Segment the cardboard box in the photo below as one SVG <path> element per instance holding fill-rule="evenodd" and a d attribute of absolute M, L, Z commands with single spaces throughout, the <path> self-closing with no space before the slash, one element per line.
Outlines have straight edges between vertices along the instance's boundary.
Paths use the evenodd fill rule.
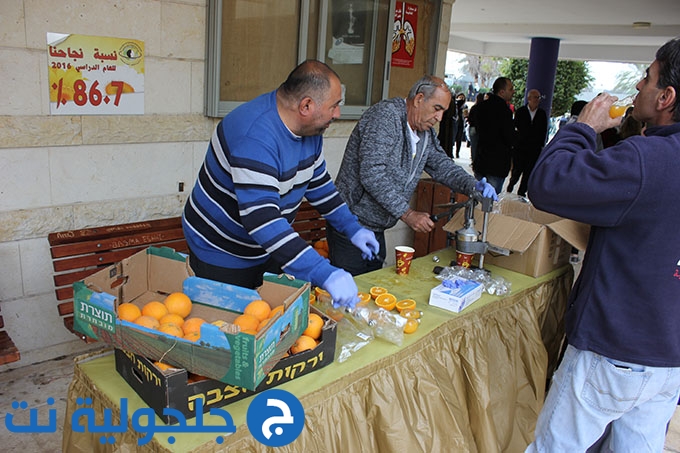
<path fill-rule="evenodd" d="M 460 277 L 452 277 L 431 290 L 429 301 L 430 305 L 458 313 L 481 297 L 484 288 L 482 284 L 478 282 Z"/>
<path fill-rule="evenodd" d="M 572 246 L 580 250 L 586 249 L 590 226 L 547 213 L 537 209 L 530 203 L 511 198 L 506 198 L 495 205 L 499 212 L 489 213 L 487 240 L 490 244 L 512 251 L 509 256 L 498 255 L 488 252 L 485 256 L 485 264 L 491 264 L 531 276 L 537 277 L 568 264 Z M 459 209 L 444 227 L 446 231 L 453 233 L 464 226 L 464 209 Z M 476 229 L 480 232 L 483 224 L 483 213 L 479 207 L 474 211 Z"/>
<path fill-rule="evenodd" d="M 257 291 L 191 276 L 186 256 L 168 248 L 149 247 L 74 284 L 74 326 L 76 330 L 90 337 L 153 360 L 163 360 L 203 376 L 254 390 L 306 328 L 308 320 L 310 283 L 269 274 L 264 276 L 264 284 Z M 159 332 L 117 318 L 116 310 L 119 303 L 130 302 L 140 307 L 152 300 L 163 300 L 166 295 L 181 290 L 193 300 L 191 317 L 199 316 L 208 322 L 201 326 L 200 340 L 193 342 Z M 247 304 L 255 299 L 264 299 L 273 307 L 284 305 L 285 311 L 274 316 L 268 326 L 258 332 L 256 336 L 243 333 L 231 323 L 244 309 Z M 219 320 L 227 322 L 219 327 L 210 323 Z"/>
<path fill-rule="evenodd" d="M 325 322 L 319 344 L 314 350 L 306 351 L 281 359 L 267 375 L 254 391 L 246 388 L 209 379 L 198 379 L 183 369 L 173 369 L 162 371 L 154 365 L 153 361 L 128 351 L 115 349 L 115 362 L 117 371 L 155 413 L 167 424 L 178 423 L 176 417 L 162 414 L 164 409 L 169 408 L 178 410 L 188 419 L 196 416 L 196 399 L 203 398 L 203 412 L 207 413 L 211 409 L 225 406 L 298 377 L 306 375 L 322 368 L 333 362 L 337 335 L 337 323 L 311 306 L 311 311 L 321 315 Z"/>

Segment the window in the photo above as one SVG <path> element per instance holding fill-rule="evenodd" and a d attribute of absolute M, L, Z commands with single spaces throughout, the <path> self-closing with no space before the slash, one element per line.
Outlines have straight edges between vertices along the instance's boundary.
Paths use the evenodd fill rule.
<path fill-rule="evenodd" d="M 339 74 L 345 90 L 345 103 L 342 109 L 343 118 L 349 119 L 358 118 L 368 107 L 386 96 L 389 76 L 386 65 L 390 61 L 391 19 L 394 15 L 394 0 L 208 0 L 208 51 L 206 65 L 206 115 L 214 117 L 224 116 L 238 105 L 266 92 L 276 89 L 297 64 L 309 58 L 314 58 L 325 62 Z"/>

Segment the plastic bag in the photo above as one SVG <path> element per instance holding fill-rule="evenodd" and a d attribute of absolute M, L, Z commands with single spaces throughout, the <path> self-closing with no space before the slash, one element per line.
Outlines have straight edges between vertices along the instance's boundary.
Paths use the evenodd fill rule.
<path fill-rule="evenodd" d="M 460 266 L 453 266 L 451 267 L 446 267 L 435 277 L 441 280 L 451 280 L 455 277 L 461 277 L 470 280 L 476 281 L 480 283 L 484 286 L 484 291 L 489 294 L 502 296 L 510 293 L 512 284 L 507 280 L 500 276 L 494 276 L 490 271 L 477 268 L 468 268 Z"/>
<path fill-rule="evenodd" d="M 366 325 L 358 322 L 353 317 L 349 316 L 343 308 L 333 308 L 332 301 L 320 296 L 314 306 L 328 316 L 336 321 L 337 325 L 335 360 L 340 363 L 344 362 L 356 352 L 371 342 L 374 338 L 371 329 Z"/>

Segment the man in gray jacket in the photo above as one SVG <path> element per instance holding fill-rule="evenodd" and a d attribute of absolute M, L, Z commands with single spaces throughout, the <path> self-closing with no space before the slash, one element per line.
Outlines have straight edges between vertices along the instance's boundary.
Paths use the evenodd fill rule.
<path fill-rule="evenodd" d="M 478 181 L 446 155 L 439 142 L 434 127 L 442 118 L 451 101 L 451 93 L 444 81 L 438 77 L 425 75 L 413 85 L 407 98 L 394 98 L 381 101 L 371 107 L 364 113 L 352 132 L 347 144 L 341 166 L 336 181 L 336 186 L 352 213 L 358 217 L 360 224 L 374 232 L 380 244 L 380 250 L 375 260 L 365 260 L 348 239 L 331 227 L 327 227 L 331 263 L 344 269 L 353 275 L 357 275 L 381 268 L 386 255 L 384 232 L 401 220 L 416 232 L 428 233 L 436 226 L 430 218 L 431 213 L 412 210 L 409 203 L 423 171 L 427 172 L 434 180 L 446 185 L 456 192 L 470 194 L 475 190 L 481 191 L 485 197 L 496 198 L 496 191 L 483 179 Z"/>

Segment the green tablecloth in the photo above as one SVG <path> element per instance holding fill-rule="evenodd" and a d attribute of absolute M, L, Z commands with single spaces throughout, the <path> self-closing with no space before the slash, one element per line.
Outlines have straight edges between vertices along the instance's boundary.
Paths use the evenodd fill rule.
<path fill-rule="evenodd" d="M 566 266 L 536 279 L 493 266 L 487 268 L 512 283 L 512 292 L 504 297 L 486 295 L 458 314 L 427 305 L 430 290 L 441 282 L 434 277 L 432 255 L 413 260 L 409 275 L 399 277 L 391 267 L 357 277 L 356 281 L 360 291 L 367 291 L 372 286 L 384 286 L 399 298 L 413 298 L 424 313 L 419 330 L 405 337 L 401 346 L 376 339 L 343 363 L 335 362 L 315 372 L 281 385 L 300 399 L 305 409 L 305 428 L 299 438 L 289 445 L 275 450 L 284 452 L 331 451 L 457 451 L 504 452 L 523 451 L 533 437 L 535 421 L 543 401 L 547 376 L 554 370 L 563 335 L 562 317 L 573 278 L 572 267 Z M 102 444 L 98 433 L 72 433 L 70 417 L 76 408 L 75 398 L 91 397 L 99 417 L 105 408 L 111 408 L 116 415 L 121 398 L 128 398 L 128 415 L 146 405 L 115 371 L 113 354 L 92 359 L 77 361 L 69 394 L 64 430 L 63 450 L 71 452 L 78 451 L 267 451 L 250 434 L 245 423 L 246 410 L 252 397 L 224 407 L 232 416 L 238 430 L 218 445 L 213 434 L 175 434 L 175 444 L 168 443 L 168 435 L 156 434 L 152 442 L 138 448 L 135 441 L 142 436 L 131 428 L 125 433 L 115 435 L 115 444 Z M 453 249 L 436 252 L 443 264 L 453 259 Z M 209 425 L 211 417 L 206 414 L 204 421 Z"/>

